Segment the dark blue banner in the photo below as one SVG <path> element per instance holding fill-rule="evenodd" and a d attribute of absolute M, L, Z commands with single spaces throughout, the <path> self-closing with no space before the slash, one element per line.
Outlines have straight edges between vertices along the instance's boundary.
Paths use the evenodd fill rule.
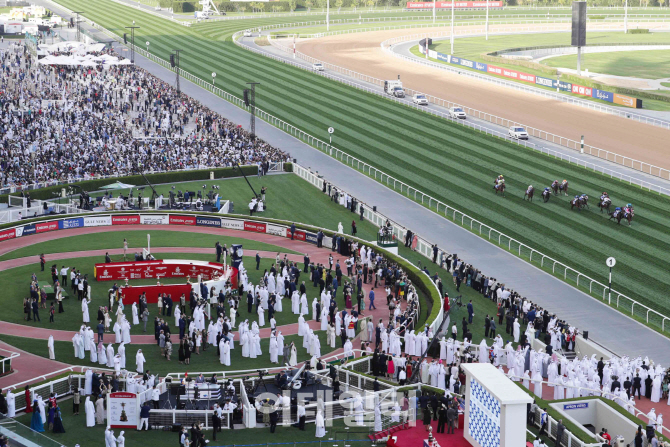
<path fill-rule="evenodd" d="M 196 216 L 196 225 L 201 226 L 217 227 L 220 228 L 221 226 L 221 220 L 220 218 L 210 217 L 202 217 L 198 216 L 197 218 Z"/>
<path fill-rule="evenodd" d="M 24 236 L 34 234 L 36 233 L 36 226 L 33 224 L 29 224 L 31 225 L 27 225 L 23 226 L 22 236 Z"/>
<path fill-rule="evenodd" d="M 536 76 L 535 80 L 537 85 L 538 85 L 555 89 L 556 88 L 557 80 L 555 79 L 548 78 L 544 77 Z"/>
<path fill-rule="evenodd" d="M 610 102 L 612 103 L 614 99 L 614 94 L 611 92 L 601 90 L 597 89 L 592 89 L 592 96 L 593 98 L 605 101 Z"/>
<path fill-rule="evenodd" d="M 449 56 L 445 54 L 439 53 L 437 53 L 437 59 L 442 61 L 449 62 Z"/>
<path fill-rule="evenodd" d="M 317 243 L 317 235 L 312 233 L 306 232 L 305 233 L 305 241 L 316 245 Z"/>
<path fill-rule="evenodd" d="M 72 219 L 64 219 L 59 221 L 58 224 L 59 229 L 64 229 L 77 228 L 84 227 L 84 219 L 82 218 L 76 218 Z"/>

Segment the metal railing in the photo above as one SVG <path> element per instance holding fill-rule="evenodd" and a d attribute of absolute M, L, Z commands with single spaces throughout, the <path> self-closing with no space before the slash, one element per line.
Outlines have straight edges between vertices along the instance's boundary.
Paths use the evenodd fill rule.
<path fill-rule="evenodd" d="M 1 366 L 0 371 L 0 375 L 6 374 L 12 371 L 12 360 L 20 356 L 20 353 L 15 352 L 3 349 L 0 349 L 3 355 L 3 357 L 0 361 Z"/>

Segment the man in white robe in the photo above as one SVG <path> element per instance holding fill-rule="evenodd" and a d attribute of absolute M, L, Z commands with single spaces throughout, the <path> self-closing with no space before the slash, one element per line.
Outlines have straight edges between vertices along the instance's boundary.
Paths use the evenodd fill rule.
<path fill-rule="evenodd" d="M 262 305 L 259 305 L 258 308 L 257 312 L 258 314 L 258 323 L 260 327 L 264 327 L 265 325 L 265 311 Z"/>
<path fill-rule="evenodd" d="M 83 322 L 85 323 L 89 323 L 90 321 L 89 313 L 88 304 L 90 304 L 90 299 L 83 298 L 82 302 L 81 307 L 83 315 Z"/>
<path fill-rule="evenodd" d="M 125 343 L 131 343 L 130 330 L 130 323 L 124 318 L 123 322 L 121 324 L 122 338 L 122 342 Z"/>
<path fill-rule="evenodd" d="M 651 398 L 649 399 L 653 402 L 656 403 L 660 402 L 661 394 L 662 393 L 661 388 L 661 375 L 657 374 L 654 378 L 652 382 Z"/>
<path fill-rule="evenodd" d="M 144 372 L 144 368 L 145 358 L 143 354 L 142 349 L 138 349 L 136 356 L 136 371 L 141 374 L 145 373 Z"/>
<path fill-rule="evenodd" d="M 90 396 L 87 396 L 85 402 L 86 425 L 88 427 L 94 427 L 95 425 L 95 408 L 93 403 L 91 400 Z"/>
<path fill-rule="evenodd" d="M 93 373 L 91 369 L 87 369 L 85 373 L 85 378 L 84 395 L 88 395 L 87 396 L 92 394 L 92 379 Z"/>
<path fill-rule="evenodd" d="M 277 337 L 273 335 L 270 339 L 269 349 L 270 357 L 270 362 L 275 364 L 278 363 L 278 350 Z"/>
<path fill-rule="evenodd" d="M 307 295 L 303 293 L 301 296 L 300 300 L 301 306 L 300 310 L 300 314 L 304 315 L 308 315 L 309 312 L 308 307 L 308 301 L 306 296 Z"/>
<path fill-rule="evenodd" d="M 488 363 L 488 347 L 486 342 L 486 338 L 482 339 L 479 345 L 479 349 L 478 353 L 479 363 Z"/>
<path fill-rule="evenodd" d="M 49 359 L 51 360 L 55 360 L 54 341 L 54 339 L 52 335 L 50 335 L 48 339 L 48 347 Z"/>
<path fill-rule="evenodd" d="M 304 336 L 305 334 L 305 320 L 303 314 L 301 313 L 298 319 L 298 325 L 299 323 L 298 330 L 298 335 L 300 336 Z"/>
<path fill-rule="evenodd" d="M 121 369 L 125 369 L 126 367 L 126 360 L 125 347 L 125 343 L 121 343 L 119 347 L 118 346 L 117 354 L 119 355 L 120 361 L 120 365 Z"/>
<path fill-rule="evenodd" d="M 220 356 L 220 363 L 226 366 L 230 366 L 231 365 L 230 356 L 230 346 L 228 341 L 224 338 L 222 338 L 219 344 Z"/>

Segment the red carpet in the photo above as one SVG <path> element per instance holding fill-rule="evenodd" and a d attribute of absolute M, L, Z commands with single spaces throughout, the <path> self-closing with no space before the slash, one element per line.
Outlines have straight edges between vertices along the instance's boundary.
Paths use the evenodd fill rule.
<path fill-rule="evenodd" d="M 393 436 L 397 436 L 397 447 L 423 447 L 423 440 L 427 439 L 428 434 L 422 422 L 418 420 L 416 427 L 411 428 L 394 433 Z M 441 447 L 471 447 L 471 445 L 463 436 L 463 424 L 460 424 L 460 428 L 456 429 L 455 434 L 446 434 L 446 429 L 444 434 L 437 434 L 437 421 L 432 421 L 433 435 Z"/>

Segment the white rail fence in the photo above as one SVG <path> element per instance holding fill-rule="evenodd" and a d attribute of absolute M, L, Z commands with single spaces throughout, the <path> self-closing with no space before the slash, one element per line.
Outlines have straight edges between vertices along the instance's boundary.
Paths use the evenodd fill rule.
<path fill-rule="evenodd" d="M 583 290 L 588 290 L 589 294 L 600 297 L 602 292 L 602 300 L 626 313 L 658 328 L 665 333 L 665 321 L 670 318 L 613 289 L 611 293 L 615 300 L 607 299 L 608 286 L 481 222 L 429 195 L 350 155 L 343 151 L 256 107 L 257 116 L 272 125 L 306 143 L 323 151 L 334 158 L 374 178 L 381 183 L 421 203 L 428 208 L 489 240 L 528 261 L 557 276 Z M 249 110 L 241 99 L 181 69 L 180 73 L 184 78 L 224 99 L 242 109 Z M 154 55 L 135 45 L 134 51 L 172 71 L 169 62 Z M 95 24 L 95 27 L 116 40 L 120 40 L 119 36 Z M 300 66 L 294 62 L 270 55 L 277 60 L 293 65 Z M 233 34 L 233 41 L 239 45 L 238 39 L 243 32 Z M 494 136 L 499 133 L 484 129 L 482 130 Z M 251 48 L 251 51 L 266 55 L 264 52 Z"/>

